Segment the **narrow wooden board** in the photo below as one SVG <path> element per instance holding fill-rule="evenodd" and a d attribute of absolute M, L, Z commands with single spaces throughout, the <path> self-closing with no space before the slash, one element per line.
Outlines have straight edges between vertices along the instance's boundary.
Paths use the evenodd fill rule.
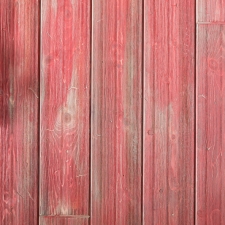
<path fill-rule="evenodd" d="M 224 131 L 225 119 L 225 59 L 225 25 L 198 25 L 197 50 L 197 130 L 197 204 L 197 225 L 204 225 L 206 224 L 213 225 L 225 224 L 225 184 L 224 180 L 225 162 L 224 158 L 225 150 L 225 135 Z"/>
<path fill-rule="evenodd" d="M 197 16 L 197 21 L 200 22 L 225 22 L 225 1 L 223 0 L 197 0 Z"/>
<path fill-rule="evenodd" d="M 143 161 L 143 225 L 155 224 L 194 224 L 194 125 L 194 112 L 195 68 L 194 64 L 195 52 L 195 1 L 191 0 L 183 1 L 145 0 L 144 9 L 144 101 L 144 131 L 143 138 L 144 142 Z"/>
<path fill-rule="evenodd" d="M 90 0 L 84 0 L 80 1 L 74 0 L 50 0 L 46 1 L 42 1 L 41 12 L 41 115 L 41 147 L 40 170 L 40 215 L 88 215 L 89 211 L 89 143 L 90 83 Z"/>
<path fill-rule="evenodd" d="M 89 223 L 89 219 L 84 217 L 72 217 L 66 216 L 62 217 L 52 216 L 53 217 L 47 216 L 43 216 L 41 217 L 40 218 L 40 225 L 88 225 Z"/>
<path fill-rule="evenodd" d="M 0 206 L 0 225 L 7 225 L 19 224 L 23 225 L 27 224 L 38 225 L 38 123 L 39 82 L 38 75 L 38 52 L 39 10 L 39 0 L 23 0 L 19 1 L 9 0 L 1 0 L 0 5 L 0 87 L 0 169 L 1 173 L 0 178 L 0 193 L 1 197 Z"/>
<path fill-rule="evenodd" d="M 138 0 L 94 0 L 92 7 L 93 20 L 92 59 L 92 98 L 91 147 L 91 224 L 96 225 L 116 224 L 119 225 L 141 225 L 141 173 L 142 145 L 141 141 L 142 129 L 142 24 L 142 1 Z"/>

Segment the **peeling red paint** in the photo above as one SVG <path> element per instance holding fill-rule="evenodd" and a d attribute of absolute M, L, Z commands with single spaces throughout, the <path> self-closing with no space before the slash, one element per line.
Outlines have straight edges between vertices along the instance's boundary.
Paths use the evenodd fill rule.
<path fill-rule="evenodd" d="M 213 225 L 225 224 L 224 189 L 223 173 L 224 169 L 223 151 L 225 136 L 223 131 L 224 117 L 224 62 L 225 12 L 224 1 L 202 0 L 169 1 L 159 0 L 20 0 L 0 0 L 0 170 L 0 192 L 2 199 L 0 203 L 0 224 L 5 225 L 145 225 L 153 224 L 164 225 L 188 224 Z"/>

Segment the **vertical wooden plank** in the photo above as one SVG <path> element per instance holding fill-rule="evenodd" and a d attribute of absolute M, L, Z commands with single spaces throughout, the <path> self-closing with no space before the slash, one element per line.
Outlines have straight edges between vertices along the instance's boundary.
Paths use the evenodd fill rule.
<path fill-rule="evenodd" d="M 143 138 L 144 142 L 143 163 L 143 225 L 156 224 L 194 224 L 194 83 L 195 71 L 194 64 L 195 42 L 195 1 L 191 0 L 181 1 L 145 0 L 144 9 L 144 104 L 144 131 Z"/>
<path fill-rule="evenodd" d="M 141 139 L 142 129 L 142 55 L 142 1 L 138 0 L 95 0 L 93 3 L 93 20 L 92 77 L 92 106 L 91 139 L 92 143 L 91 158 L 91 168 L 92 172 L 91 177 L 91 225 L 97 225 L 113 224 L 122 225 L 141 225 L 141 169 L 142 147 Z"/>
<path fill-rule="evenodd" d="M 198 25 L 197 54 L 197 225 L 217 225 L 225 223 L 225 205 L 224 198 L 225 194 L 224 171 L 225 167 L 224 154 L 225 151 L 224 146 L 224 130 L 223 130 L 225 122 L 224 118 L 225 106 L 224 101 L 225 79 L 225 60 L 224 62 L 225 55 L 224 51 L 225 43 L 225 29 L 224 25 Z"/>
<path fill-rule="evenodd" d="M 225 0 L 197 0 L 197 21 L 200 22 L 216 22 L 220 21 L 221 22 L 225 22 Z"/>
<path fill-rule="evenodd" d="M 38 66 L 38 52 L 39 10 L 39 0 L 23 0 L 19 1 L 7 0 L 1 0 L 0 5 L 0 47 L 1 51 L 0 58 L 0 145 L 0 169 L 1 173 L 0 178 L 0 191 L 1 195 L 0 210 L 0 224 L 4 225 L 27 224 L 38 225 L 38 201 L 37 197 L 38 193 L 38 100 L 39 91 Z"/>
<path fill-rule="evenodd" d="M 90 69 L 90 0 L 47 0 L 42 2 L 41 46 L 41 138 L 40 181 L 40 215 L 88 215 L 89 211 L 89 125 Z"/>

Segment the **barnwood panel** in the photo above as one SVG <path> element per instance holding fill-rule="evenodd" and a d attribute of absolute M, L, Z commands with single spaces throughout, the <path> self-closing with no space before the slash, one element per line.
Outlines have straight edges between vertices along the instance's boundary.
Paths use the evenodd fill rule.
<path fill-rule="evenodd" d="M 198 225 L 214 225 L 225 224 L 225 184 L 224 180 L 225 162 L 224 158 L 225 148 L 225 134 L 224 129 L 225 119 L 224 115 L 225 111 L 225 79 L 224 81 L 225 73 L 225 25 L 198 25 L 197 50 L 197 124 L 196 142 L 197 152 L 197 222 Z"/>
<path fill-rule="evenodd" d="M 88 216 L 41 216 L 40 219 L 40 225 L 89 225 L 89 223 Z"/>
<path fill-rule="evenodd" d="M 196 15 L 198 23 L 199 22 L 225 22 L 225 1 L 223 0 L 197 0 L 197 15 Z"/>
<path fill-rule="evenodd" d="M 194 86 L 195 70 L 194 66 L 195 46 L 195 1 L 191 0 L 181 1 L 145 0 L 144 27 L 144 113 L 143 138 L 144 142 L 143 151 L 143 225 L 156 224 L 188 224 L 186 225 L 194 224 L 194 133 Z"/>
<path fill-rule="evenodd" d="M 38 202 L 37 198 L 38 190 L 38 104 L 39 85 L 38 72 L 38 41 L 39 19 L 39 0 L 23 0 L 19 1 L 9 0 L 1 0 L 0 5 L 0 101 L 0 169 L 1 173 L 0 178 L 0 192 L 1 196 L 0 207 L 0 225 L 7 225 L 17 224 L 24 225 L 30 224 L 34 225 L 38 225 Z"/>
<path fill-rule="evenodd" d="M 88 215 L 89 211 L 89 125 L 90 69 L 90 0 L 49 0 L 47 1 L 42 1 L 41 10 L 41 84 L 41 122 L 40 177 L 40 215 Z"/>
<path fill-rule="evenodd" d="M 141 171 L 142 145 L 141 141 L 142 127 L 142 22 L 142 1 L 138 0 L 94 0 L 92 7 L 92 12 L 93 16 L 92 27 L 93 34 L 92 39 L 92 83 L 91 139 L 91 225 L 97 225 L 115 224 L 120 225 L 141 225 Z"/>

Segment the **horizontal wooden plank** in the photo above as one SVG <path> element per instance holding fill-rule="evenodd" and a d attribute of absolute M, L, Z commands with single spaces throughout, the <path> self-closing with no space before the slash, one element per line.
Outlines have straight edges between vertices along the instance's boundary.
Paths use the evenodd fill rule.
<path fill-rule="evenodd" d="M 224 157 L 225 151 L 225 134 L 224 132 L 225 124 L 225 55 L 224 46 L 225 48 L 225 25 L 198 25 L 197 50 L 197 111 L 197 128 L 196 132 L 197 158 L 197 212 L 196 217 L 197 225 L 203 225 L 208 224 L 216 225 L 225 224 L 225 183 L 224 179 L 225 163 Z"/>
<path fill-rule="evenodd" d="M 90 0 L 75 1 L 73 0 L 50 0 L 46 1 L 42 1 L 41 12 L 42 19 L 41 26 L 41 138 L 40 179 L 40 213 L 43 215 L 57 215 L 69 214 L 76 215 L 89 214 L 89 144 L 90 84 Z"/>
<path fill-rule="evenodd" d="M 0 153 L 0 169 L 1 173 L 0 178 L 0 193 L 1 197 L 0 206 L 0 224 L 3 225 L 29 224 L 38 225 L 38 130 L 39 76 L 38 60 L 39 30 L 39 0 L 23 0 L 19 1 L 9 0 L 1 0 L 0 3 Z"/>
<path fill-rule="evenodd" d="M 194 147 L 194 108 L 195 68 L 194 64 L 195 50 L 195 0 L 178 1 L 150 0 L 145 0 L 144 27 L 144 123 L 143 142 L 144 140 L 143 155 L 143 225 L 153 224 L 162 225 L 194 224 L 194 156 L 195 152 Z"/>
<path fill-rule="evenodd" d="M 196 10 L 197 16 L 197 21 L 200 22 L 211 22 L 216 21 L 221 22 L 225 22 L 225 1 L 223 0 L 197 0 L 197 12 Z"/>
<path fill-rule="evenodd" d="M 53 216 L 41 216 L 39 225 L 88 225 L 89 223 L 89 219 L 88 217 L 80 216 L 75 216 L 77 217 L 71 216 Z"/>

